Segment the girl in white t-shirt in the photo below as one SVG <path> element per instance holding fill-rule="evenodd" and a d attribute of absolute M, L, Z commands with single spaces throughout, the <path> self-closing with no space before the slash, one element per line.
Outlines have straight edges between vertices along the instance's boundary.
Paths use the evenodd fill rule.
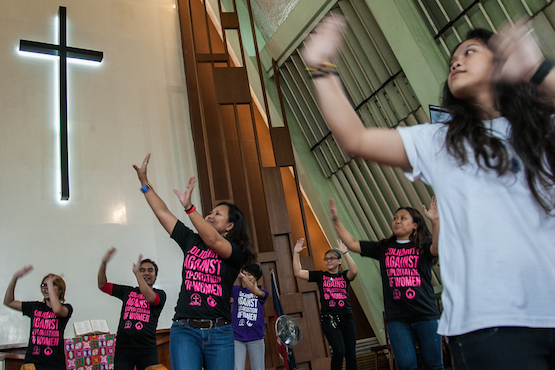
<path fill-rule="evenodd" d="M 322 22 L 307 42 L 301 54 L 312 76 L 320 107 L 335 138 L 345 152 L 363 159 L 403 169 L 411 180 L 419 179 L 433 186 L 438 203 L 442 227 L 438 244 L 444 289 L 442 299 L 445 306 L 437 332 L 448 337 L 457 370 L 526 368 L 541 369 L 555 368 L 555 312 L 552 308 L 555 296 L 555 249 L 552 244 L 555 237 L 555 130 L 552 118 L 554 113 L 555 79 L 552 63 L 544 59 L 528 29 L 522 24 L 514 28 L 505 28 L 498 36 L 483 30 L 475 30 L 454 50 L 444 91 L 443 105 L 451 114 L 443 124 L 425 124 L 391 130 L 365 127 L 345 96 L 335 66 L 331 63 L 342 37 L 342 19 L 328 17 Z"/>

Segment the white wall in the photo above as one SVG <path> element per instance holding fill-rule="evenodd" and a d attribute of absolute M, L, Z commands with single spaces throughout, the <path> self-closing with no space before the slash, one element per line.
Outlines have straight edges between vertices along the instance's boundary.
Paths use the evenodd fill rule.
<path fill-rule="evenodd" d="M 133 285 L 137 284 L 130 268 L 140 253 L 156 261 L 160 268 L 156 287 L 166 290 L 168 297 L 158 328 L 170 327 L 181 279 L 182 253 L 159 224 L 146 203 L 132 165 L 141 163 L 146 153 L 152 152 L 149 173 L 155 188 L 178 218 L 185 219 L 183 210 L 173 192 L 173 188 L 183 189 L 189 177 L 196 172 L 190 128 L 178 19 L 175 0 L 67 0 L 62 3 L 51 0 L 1 0 L 0 8 L 0 295 L 4 292 L 14 272 L 26 264 L 34 264 L 34 271 L 19 280 L 15 293 L 17 300 L 42 300 L 39 284 L 43 276 L 51 272 L 63 275 L 68 286 L 66 300 L 74 306 L 74 314 L 64 335 L 73 337 L 72 322 L 107 317 L 111 330 L 116 332 L 121 302 L 99 291 L 96 285 L 96 274 L 102 255 L 112 245 L 119 249 L 108 267 L 108 281 Z M 68 29 L 68 45 L 103 51 L 105 59 L 96 67 L 68 63 L 70 152 L 70 201 L 63 203 L 59 201 L 57 130 L 57 62 L 20 55 L 17 51 L 20 38 L 57 44 L 56 28 L 59 5 L 67 7 Z M 2 305 L 0 309 L 0 344 L 27 342 L 30 319 Z"/>

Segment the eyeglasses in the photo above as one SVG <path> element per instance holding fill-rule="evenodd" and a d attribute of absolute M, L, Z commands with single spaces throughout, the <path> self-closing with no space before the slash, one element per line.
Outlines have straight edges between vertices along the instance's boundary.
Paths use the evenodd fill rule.
<path fill-rule="evenodd" d="M 323 260 L 326 262 L 336 260 L 340 259 L 337 257 L 325 257 Z"/>
<path fill-rule="evenodd" d="M 42 288 L 43 288 L 47 287 L 47 283 L 43 283 L 39 286 Z"/>

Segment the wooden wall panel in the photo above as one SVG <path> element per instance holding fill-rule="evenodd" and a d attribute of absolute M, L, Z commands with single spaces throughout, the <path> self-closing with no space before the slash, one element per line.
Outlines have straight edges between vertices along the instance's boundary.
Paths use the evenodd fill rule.
<path fill-rule="evenodd" d="M 210 186 L 209 190 L 211 194 L 211 198 L 220 200 L 233 198 L 230 191 L 228 156 L 224 142 L 224 135 L 220 113 L 215 97 L 212 69 L 210 64 L 205 63 L 197 65 L 200 84 L 200 89 L 202 104 L 203 121 L 201 123 L 204 128 L 204 149 L 207 153 L 209 173 L 209 184 L 203 184 Z M 213 202 L 205 212 L 214 206 Z"/>
<path fill-rule="evenodd" d="M 260 253 L 258 255 L 258 262 L 262 264 L 266 262 L 272 262 L 277 260 L 277 253 L 274 251 L 270 252 L 266 252 Z"/>
<path fill-rule="evenodd" d="M 252 206 L 252 216 L 256 231 L 256 237 L 259 252 L 269 252 L 273 251 L 273 239 L 270 226 L 268 207 L 266 200 L 266 191 L 262 175 L 262 167 L 260 164 L 255 133 L 252 120 L 252 105 L 237 105 L 237 113 L 241 136 L 241 141 L 244 153 L 244 161 L 246 165 L 247 171 L 246 175 L 248 180 L 250 197 Z"/>
<path fill-rule="evenodd" d="M 275 150 L 276 166 L 282 167 L 293 166 L 295 162 L 289 131 L 287 127 L 276 127 L 270 129 L 272 141 Z"/>
<path fill-rule="evenodd" d="M 225 151 L 227 155 L 226 161 L 222 165 L 226 166 L 227 176 L 226 182 L 228 182 L 231 189 L 228 198 L 219 198 L 222 199 L 228 199 L 237 204 L 243 211 L 245 215 L 250 214 L 250 203 L 249 186 L 245 174 L 246 169 L 239 134 L 237 118 L 234 105 L 221 105 L 216 108 L 220 111 L 221 123 L 220 135 L 222 135 L 225 145 Z"/>
<path fill-rule="evenodd" d="M 251 101 L 250 91 L 247 76 L 246 68 L 242 67 L 221 67 L 219 68 L 214 68 L 214 79 L 216 96 L 218 104 L 249 104 Z"/>
<path fill-rule="evenodd" d="M 303 293 L 292 293 L 290 294 L 280 294 L 280 299 L 283 307 L 284 313 L 288 315 L 292 315 L 303 312 L 304 310 L 303 297 Z"/>
<path fill-rule="evenodd" d="M 216 54 L 212 53 L 204 54 L 206 53 L 198 53 L 197 52 L 196 57 L 197 62 L 203 62 L 207 63 L 216 62 L 221 62 L 225 63 L 224 66 L 228 66 L 227 65 L 229 61 L 229 55 L 224 53 L 220 54 L 220 53 Z"/>
<path fill-rule="evenodd" d="M 291 226 L 287 207 L 284 207 L 285 193 L 283 187 L 281 172 L 280 168 L 276 167 L 262 168 L 262 176 L 266 192 L 266 201 L 269 210 L 268 215 L 270 222 L 270 228 L 273 235 L 291 233 Z"/>
<path fill-rule="evenodd" d="M 316 292 L 310 292 L 308 293 L 303 293 L 303 302 L 304 304 L 308 330 L 306 333 L 310 340 L 311 347 L 313 358 L 321 358 L 328 357 L 330 354 L 328 345 L 321 329 L 319 304 L 319 300 Z"/>
<path fill-rule="evenodd" d="M 276 165 L 274 155 L 273 145 L 267 123 L 265 122 L 263 117 L 258 109 L 254 110 L 256 125 L 258 141 L 261 149 L 261 159 L 262 167 L 275 167 Z"/>
<path fill-rule="evenodd" d="M 222 27 L 228 29 L 235 29 L 239 28 L 239 22 L 238 18 L 237 13 L 233 12 L 223 12 L 221 15 L 221 19 Z"/>
<path fill-rule="evenodd" d="M 276 272 L 276 277 L 280 294 L 288 294 L 297 292 L 296 278 L 292 272 L 292 257 L 291 252 L 292 248 L 290 244 L 290 238 L 289 234 L 283 234 L 274 236 L 274 248 L 278 255 L 278 260 Z"/>
<path fill-rule="evenodd" d="M 312 351 L 311 340 L 302 340 L 298 347 L 293 348 L 293 352 L 295 357 L 296 362 L 302 363 L 309 362 L 314 358 Z M 307 319 L 299 315 L 292 315 L 298 322 L 300 326 L 303 333 L 309 333 L 309 328 L 308 326 L 309 324 Z"/>
<path fill-rule="evenodd" d="M 290 225 L 293 241 L 295 242 L 302 237 L 306 238 L 300 206 L 296 186 L 295 180 L 289 167 L 284 167 L 280 169 L 283 190 L 286 196 L 287 213 L 290 221 Z M 310 235 L 310 228 L 309 233 Z M 310 245 L 309 250 L 310 252 Z"/>
<path fill-rule="evenodd" d="M 201 200 L 202 209 L 205 210 L 211 205 L 211 199 L 209 167 L 206 148 L 204 142 L 204 129 L 202 125 L 202 108 L 197 69 L 193 39 L 191 12 L 192 13 L 191 5 L 188 0 L 178 0 L 183 56 L 187 86 L 189 105 L 189 112 L 191 123 L 191 128 L 197 164 L 197 169 L 198 187 Z"/>
<path fill-rule="evenodd" d="M 312 360 L 310 363 L 312 369 L 329 369 L 331 365 L 331 357 L 328 357 L 324 358 L 320 358 Z"/>
<path fill-rule="evenodd" d="M 192 26 L 192 34 L 193 38 L 192 41 L 195 48 L 194 53 L 203 53 L 207 54 L 212 53 L 211 46 L 209 40 L 206 18 L 207 16 L 204 6 L 201 1 L 187 1 L 187 8 L 190 8 L 190 18 Z M 180 1 L 180 13 L 184 13 L 188 11 L 182 7 L 182 6 L 185 1 Z"/>

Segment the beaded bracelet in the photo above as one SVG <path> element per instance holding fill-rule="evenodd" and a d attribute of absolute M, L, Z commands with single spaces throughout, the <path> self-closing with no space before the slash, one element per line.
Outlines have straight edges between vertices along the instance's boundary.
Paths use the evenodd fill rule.
<path fill-rule="evenodd" d="M 149 189 L 153 189 L 153 186 L 151 182 L 149 180 L 149 182 L 141 187 L 140 190 L 142 193 L 146 193 Z"/>
<path fill-rule="evenodd" d="M 309 72 L 311 78 L 313 79 L 327 76 L 331 74 L 338 76 L 337 67 L 335 64 L 325 62 L 320 65 L 321 66 L 315 67 L 309 67 L 305 69 Z"/>
<path fill-rule="evenodd" d="M 196 209 L 195 205 L 190 205 L 192 206 L 188 209 L 185 209 L 186 214 L 190 214 L 196 210 Z"/>

